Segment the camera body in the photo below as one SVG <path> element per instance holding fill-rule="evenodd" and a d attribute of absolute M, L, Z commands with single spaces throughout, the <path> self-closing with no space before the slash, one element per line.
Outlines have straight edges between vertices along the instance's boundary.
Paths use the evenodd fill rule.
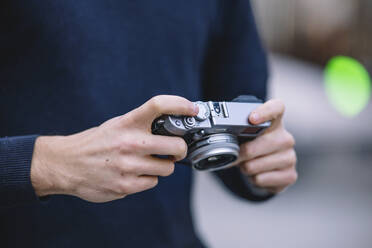
<path fill-rule="evenodd" d="M 194 102 L 199 108 L 199 114 L 195 117 L 185 116 L 163 115 L 155 120 L 152 125 L 152 130 L 153 134 L 183 137 L 188 146 L 188 153 L 186 159 L 196 170 L 217 170 L 230 167 L 239 155 L 239 145 L 244 142 L 250 141 L 256 137 L 272 124 L 269 121 L 259 125 L 253 125 L 249 123 L 248 118 L 252 111 L 262 104 L 262 101 L 255 97 L 250 95 L 244 95 L 236 98 L 230 102 L 214 102 L 210 101 L 206 102 Z"/>

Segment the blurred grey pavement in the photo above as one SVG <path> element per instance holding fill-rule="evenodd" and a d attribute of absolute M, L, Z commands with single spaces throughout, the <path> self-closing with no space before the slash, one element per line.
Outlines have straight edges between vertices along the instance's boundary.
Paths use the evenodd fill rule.
<path fill-rule="evenodd" d="M 297 143 L 299 179 L 297 184 L 268 202 L 256 204 L 239 199 L 231 194 L 209 173 L 196 172 L 193 190 L 193 213 L 197 229 L 207 245 L 213 248 L 268 247 L 272 248 L 311 247 L 335 247 L 342 248 L 347 247 L 368 248 L 372 247 L 372 108 L 371 104 L 358 116 L 353 119 L 344 118 L 328 103 L 322 83 L 322 69 L 318 67 L 285 57 L 271 56 L 270 96 L 283 99 L 287 106 L 285 121 L 287 127 L 296 137 Z"/>

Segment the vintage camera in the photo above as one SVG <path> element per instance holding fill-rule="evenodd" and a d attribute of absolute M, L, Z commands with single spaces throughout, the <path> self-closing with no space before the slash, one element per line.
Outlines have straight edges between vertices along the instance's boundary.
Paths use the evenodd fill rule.
<path fill-rule="evenodd" d="M 248 118 L 251 112 L 263 103 L 256 97 L 249 95 L 244 95 L 236 98 L 230 102 L 194 102 L 199 106 L 199 111 L 198 115 L 194 117 L 186 116 L 163 115 L 155 120 L 152 125 L 152 130 L 153 134 L 183 137 L 188 146 L 188 153 L 186 159 L 196 170 L 217 170 L 229 167 L 239 157 L 239 144 L 253 139 L 258 136 L 261 132 L 270 126 L 270 121 L 259 125 L 253 125 L 249 123 Z"/>

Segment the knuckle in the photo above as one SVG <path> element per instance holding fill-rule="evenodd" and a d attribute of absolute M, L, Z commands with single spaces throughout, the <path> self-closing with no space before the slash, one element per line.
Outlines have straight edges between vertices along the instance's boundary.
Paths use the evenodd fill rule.
<path fill-rule="evenodd" d="M 123 165 L 120 171 L 121 175 L 122 176 L 135 174 L 137 169 L 137 166 L 133 166 L 129 163 L 128 162 L 124 165 Z"/>
<path fill-rule="evenodd" d="M 295 171 L 294 171 L 291 173 L 290 174 L 288 178 L 288 182 L 289 184 L 293 184 L 297 181 L 298 177 L 298 173 Z"/>
<path fill-rule="evenodd" d="M 255 185 L 259 186 L 263 186 L 264 184 L 263 176 L 262 178 L 260 175 L 257 175 L 253 177 L 253 181 Z"/>
<path fill-rule="evenodd" d="M 159 181 L 158 178 L 159 177 L 154 177 L 151 179 L 150 188 L 152 188 L 157 186 Z"/>
<path fill-rule="evenodd" d="M 123 137 L 116 145 L 116 149 L 118 149 L 121 153 L 125 153 L 131 151 L 132 145 L 132 141 L 130 139 L 126 138 Z"/>
<path fill-rule="evenodd" d="M 255 174 L 255 170 L 256 172 L 255 168 L 252 163 L 248 162 L 247 161 L 244 165 L 244 167 L 246 174 L 251 175 Z"/>
<path fill-rule="evenodd" d="M 295 140 L 292 134 L 291 135 L 288 131 L 284 131 L 283 138 L 284 136 L 284 145 L 287 147 L 294 147 L 295 143 Z"/>
<path fill-rule="evenodd" d="M 255 151 L 255 149 L 253 145 L 250 145 L 250 143 L 246 143 L 243 148 L 243 155 L 248 158 L 252 157 Z"/>
<path fill-rule="evenodd" d="M 292 147 L 294 147 L 296 142 L 294 136 L 292 134 L 288 133 L 289 134 L 289 138 L 291 146 Z"/>
<path fill-rule="evenodd" d="M 125 183 L 127 183 L 127 191 L 129 191 L 129 193 L 139 192 L 139 191 L 143 190 L 143 182 L 142 182 L 136 177 L 131 180 L 129 180 Z"/>
<path fill-rule="evenodd" d="M 131 142 L 125 141 L 127 142 L 123 142 L 119 145 L 119 149 L 120 153 L 124 153 L 122 154 L 133 152 L 131 151 L 136 150 L 135 144 L 134 144 Z"/>
<path fill-rule="evenodd" d="M 124 181 L 123 181 L 119 183 L 114 187 L 113 191 L 115 191 L 113 192 L 119 195 L 127 195 L 129 192 L 127 183 Z"/>
<path fill-rule="evenodd" d="M 139 165 L 137 161 L 136 163 L 136 158 L 134 157 L 124 156 L 119 159 L 120 161 L 120 166 L 118 166 L 118 169 L 121 177 L 125 177 L 129 176 L 136 175 L 139 168 Z"/>
<path fill-rule="evenodd" d="M 153 97 L 150 99 L 150 105 L 153 110 L 157 112 L 160 112 L 162 108 L 162 100 L 164 96 L 162 95 L 158 95 Z"/>
<path fill-rule="evenodd" d="M 292 149 L 289 151 L 288 162 L 289 164 L 293 166 L 297 163 L 297 159 L 296 152 L 295 153 L 294 149 Z"/>
<path fill-rule="evenodd" d="M 273 100 L 271 100 L 268 102 L 267 103 L 265 111 L 265 116 L 270 117 L 268 116 L 273 117 L 275 116 L 275 101 Z"/>
<path fill-rule="evenodd" d="M 246 152 L 246 147 L 248 143 L 248 142 L 241 144 L 240 147 L 240 155 L 245 156 L 247 151 Z"/>
<path fill-rule="evenodd" d="M 112 151 L 120 153 L 125 147 L 124 146 L 125 141 L 122 141 L 126 139 L 117 138 L 116 139 L 112 139 L 108 142 L 110 142 L 107 146 L 109 147 L 106 147 Z"/>
<path fill-rule="evenodd" d="M 117 163 L 113 163 L 111 164 L 109 163 L 104 166 L 106 166 L 106 170 L 107 169 L 114 173 L 115 174 L 120 175 L 118 174 L 122 175 L 124 173 L 123 170 L 122 165 L 120 165 Z"/>
<path fill-rule="evenodd" d="M 283 101 L 284 100 L 278 99 L 277 98 L 276 103 L 281 113 L 284 113 L 285 111 L 286 106 L 285 105 Z"/>
<path fill-rule="evenodd" d="M 120 147 L 120 151 L 124 152 L 125 153 L 130 152 L 134 152 L 142 150 L 144 147 L 143 141 L 142 143 L 140 139 L 131 139 L 129 138 L 121 143 Z"/>
<path fill-rule="evenodd" d="M 276 109 L 279 110 L 280 113 L 284 113 L 285 111 L 285 105 L 282 99 L 273 99 L 268 102 L 270 102 L 270 106 L 271 106 Z"/>
<path fill-rule="evenodd" d="M 188 148 L 186 143 L 181 137 L 178 142 L 174 145 L 178 148 L 175 149 L 177 149 L 177 153 L 184 158 L 185 157 L 186 157 L 187 152 Z"/>
<path fill-rule="evenodd" d="M 164 173 L 160 176 L 162 176 L 166 177 L 172 175 L 174 173 L 175 167 L 174 163 L 170 162 L 168 166 L 167 164 L 165 171 L 164 169 Z"/>
<path fill-rule="evenodd" d="M 188 104 L 184 104 L 182 105 L 184 109 L 185 114 L 186 113 L 193 113 L 194 111 L 194 105 L 190 104 L 186 103 Z"/>

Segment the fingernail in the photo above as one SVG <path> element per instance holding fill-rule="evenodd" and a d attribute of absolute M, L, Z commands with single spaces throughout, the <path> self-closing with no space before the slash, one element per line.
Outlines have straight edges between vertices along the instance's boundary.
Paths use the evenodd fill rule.
<path fill-rule="evenodd" d="M 250 119 L 254 122 L 258 122 L 260 117 L 258 113 L 256 112 L 252 112 Z"/>
<path fill-rule="evenodd" d="M 194 114 L 197 115 L 199 111 L 199 109 L 198 105 L 194 103 L 193 106 L 194 104 Z"/>

